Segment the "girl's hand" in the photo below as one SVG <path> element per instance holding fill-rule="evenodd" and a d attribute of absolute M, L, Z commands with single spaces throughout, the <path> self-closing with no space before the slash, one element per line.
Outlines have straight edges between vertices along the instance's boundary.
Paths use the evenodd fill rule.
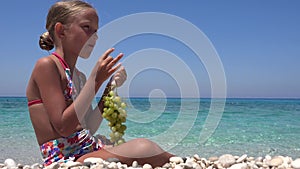
<path fill-rule="evenodd" d="M 115 87 L 119 87 L 124 83 L 127 78 L 127 74 L 125 69 L 122 65 L 119 70 L 113 75 L 110 81 L 112 86 Z"/>
<path fill-rule="evenodd" d="M 123 54 L 121 53 L 115 58 L 109 55 L 114 51 L 114 48 L 110 48 L 101 56 L 96 64 L 97 64 L 93 72 L 95 73 L 95 82 L 100 85 L 111 76 L 114 72 L 120 68 L 121 64 L 121 63 L 116 64 L 123 56 Z M 94 72 L 95 71 L 97 72 Z"/>

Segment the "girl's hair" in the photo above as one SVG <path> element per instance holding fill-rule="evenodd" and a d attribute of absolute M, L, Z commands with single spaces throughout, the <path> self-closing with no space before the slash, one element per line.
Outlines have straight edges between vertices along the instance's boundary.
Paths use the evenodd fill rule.
<path fill-rule="evenodd" d="M 72 21 L 69 19 L 74 16 L 83 10 L 87 8 L 94 8 L 89 4 L 88 3 L 81 0 L 64 0 L 66 1 L 61 1 L 54 4 L 49 10 L 47 17 L 46 26 L 47 32 L 43 33 L 40 37 L 39 44 L 41 49 L 49 51 L 50 50 L 54 48 L 54 28 L 56 23 L 59 22 L 63 24 L 66 24 Z"/>

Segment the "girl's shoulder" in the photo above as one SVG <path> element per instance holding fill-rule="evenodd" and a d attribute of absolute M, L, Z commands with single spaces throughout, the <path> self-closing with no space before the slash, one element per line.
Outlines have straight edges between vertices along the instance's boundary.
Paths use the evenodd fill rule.
<path fill-rule="evenodd" d="M 40 74 L 44 74 L 45 75 L 51 73 L 49 74 L 54 73 L 56 73 L 58 70 L 57 64 L 56 62 L 50 54 L 49 56 L 47 56 L 40 58 L 37 60 L 33 71 L 36 73 Z"/>

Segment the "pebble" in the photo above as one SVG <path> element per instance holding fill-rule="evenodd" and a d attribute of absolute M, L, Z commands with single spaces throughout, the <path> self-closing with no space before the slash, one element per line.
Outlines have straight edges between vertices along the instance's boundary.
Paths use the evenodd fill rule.
<path fill-rule="evenodd" d="M 109 158 L 105 161 L 112 162 L 116 162 L 116 163 L 121 161 L 117 158 Z"/>
<path fill-rule="evenodd" d="M 219 158 L 215 156 L 212 157 L 211 158 L 210 156 L 209 161 L 213 162 L 218 160 Z"/>
<path fill-rule="evenodd" d="M 296 169 L 300 169 L 300 158 L 299 158 L 295 159 L 295 160 L 291 162 L 291 166 Z"/>
<path fill-rule="evenodd" d="M 234 156 L 230 154 L 225 154 L 218 157 L 210 157 L 209 159 L 203 158 L 196 154 L 194 156 L 182 158 L 183 157 L 170 157 L 169 162 L 160 167 L 155 167 L 154 169 L 226 169 L 224 168 L 231 169 L 300 169 L 300 158 L 296 158 L 294 161 L 291 157 L 277 156 L 271 157 L 269 154 L 264 157 L 249 157 L 245 154 L 241 156 Z M 44 168 L 41 164 L 36 163 L 31 165 L 18 164 L 12 159 L 7 159 L 2 163 L 0 163 L 0 169 L 153 169 L 153 167 L 149 164 L 139 165 L 137 161 L 132 162 L 131 166 L 127 166 L 126 164 L 122 164 L 117 158 L 113 158 L 106 160 L 99 158 L 87 158 L 83 163 L 70 161 L 66 163 L 54 163 Z"/>
<path fill-rule="evenodd" d="M 17 166 L 16 162 L 12 159 L 8 158 L 10 159 L 6 159 L 4 162 L 5 167 L 9 168 L 13 168 L 17 167 Z"/>
<path fill-rule="evenodd" d="M 61 166 L 56 162 L 53 163 L 48 166 L 44 168 L 48 169 L 57 169 Z M 24 169 L 24 168 L 23 167 L 23 169 Z"/>
<path fill-rule="evenodd" d="M 280 157 L 275 157 L 273 158 L 267 163 L 269 166 L 276 167 L 280 166 L 283 162 L 283 159 Z"/>
<path fill-rule="evenodd" d="M 229 167 L 236 162 L 235 157 L 233 155 L 229 154 L 225 154 L 219 157 L 219 161 L 223 167 L 227 168 Z"/>
<path fill-rule="evenodd" d="M 102 158 L 88 157 L 90 158 L 86 158 L 84 161 L 84 163 L 91 164 L 96 164 L 97 163 L 102 164 L 103 163 L 103 159 Z"/>
<path fill-rule="evenodd" d="M 138 162 L 137 161 L 133 161 L 132 166 L 133 168 L 137 168 L 138 166 Z"/>
<path fill-rule="evenodd" d="M 246 163 L 237 163 L 239 164 L 234 164 L 230 167 L 228 168 L 231 169 L 247 169 L 248 167 Z"/>
<path fill-rule="evenodd" d="M 142 168 L 145 169 L 152 169 L 152 166 L 149 164 L 144 164 Z"/>
<path fill-rule="evenodd" d="M 245 154 L 241 156 L 242 157 L 237 158 L 236 163 L 240 163 L 244 161 L 247 157 L 247 155 Z"/>
<path fill-rule="evenodd" d="M 171 157 L 169 161 L 172 162 L 176 163 L 177 164 L 182 163 L 185 161 L 180 157 Z"/>

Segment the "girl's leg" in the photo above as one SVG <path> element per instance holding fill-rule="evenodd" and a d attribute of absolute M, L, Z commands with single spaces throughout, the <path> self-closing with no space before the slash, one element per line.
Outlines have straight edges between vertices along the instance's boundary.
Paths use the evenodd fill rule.
<path fill-rule="evenodd" d="M 105 160 L 105 159 L 112 158 L 117 158 L 123 163 L 128 164 L 126 165 L 131 165 L 133 161 L 137 161 L 138 163 L 142 165 L 146 163 L 150 164 L 154 167 L 161 166 L 168 162 L 170 157 L 174 156 L 160 148 L 157 144 L 147 139 L 140 138 L 138 139 L 131 140 L 118 146 L 100 150 L 86 154 L 79 158 L 77 161 L 82 162 L 87 158 L 90 157 L 99 157 Z"/>

